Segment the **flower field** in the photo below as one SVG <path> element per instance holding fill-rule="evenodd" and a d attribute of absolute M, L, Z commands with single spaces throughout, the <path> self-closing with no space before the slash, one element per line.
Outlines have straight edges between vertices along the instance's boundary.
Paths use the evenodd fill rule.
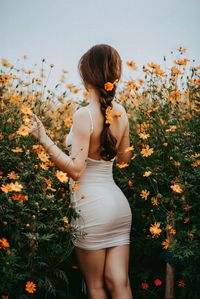
<path fill-rule="evenodd" d="M 132 209 L 133 219 L 131 234 L 130 278 L 134 299 L 172 298 L 185 299 L 200 299 L 199 285 L 200 281 L 199 269 L 200 265 L 200 224 L 199 220 L 200 210 L 199 170 L 200 162 L 199 142 L 200 130 L 199 120 L 200 104 L 200 68 L 186 57 L 186 49 L 180 47 L 173 55 L 177 55 L 172 64 L 163 70 L 160 65 L 150 62 L 139 71 L 135 61 L 126 61 L 127 66 L 135 75 L 140 72 L 141 77 L 123 82 L 116 95 L 116 100 L 124 106 L 129 117 L 131 146 L 125 150 L 133 152 L 130 163 L 114 164 L 114 178 L 126 196 Z M 42 146 L 29 135 L 30 116 L 33 111 L 42 121 L 46 128 L 48 134 L 63 151 L 68 152 L 64 141 L 72 124 L 72 115 L 76 108 L 87 104 L 88 95 L 81 85 L 78 87 L 66 82 L 66 70 L 62 71 L 60 82 L 52 90 L 48 89 L 48 81 L 54 66 L 43 59 L 39 75 L 33 70 L 16 67 L 5 58 L 1 60 L 0 83 L 0 257 L 0 294 L 3 299 L 53 298 L 60 299 L 68 298 L 74 299 L 73 280 L 77 279 L 78 268 L 73 257 L 72 238 L 76 237 L 77 231 L 71 224 L 71 219 L 78 216 L 69 203 L 69 178 L 66 173 L 58 170 Z M 77 184 L 73 182 L 72 189 L 78 188 Z M 169 62 L 164 58 L 165 65 Z"/>

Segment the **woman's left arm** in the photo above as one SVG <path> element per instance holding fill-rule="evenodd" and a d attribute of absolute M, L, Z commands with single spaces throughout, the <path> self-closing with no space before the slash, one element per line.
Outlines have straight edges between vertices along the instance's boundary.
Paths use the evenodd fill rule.
<path fill-rule="evenodd" d="M 73 119 L 73 134 L 74 132 L 72 143 L 72 150 L 70 156 L 66 155 L 58 146 L 57 147 L 47 134 L 39 140 L 49 154 L 51 159 L 54 163 L 61 171 L 65 172 L 74 180 L 79 180 L 81 173 L 85 170 L 87 160 L 89 147 L 90 137 L 90 124 L 88 116 L 86 109 L 79 108 L 74 114 Z M 41 122 L 37 118 L 37 122 Z"/>

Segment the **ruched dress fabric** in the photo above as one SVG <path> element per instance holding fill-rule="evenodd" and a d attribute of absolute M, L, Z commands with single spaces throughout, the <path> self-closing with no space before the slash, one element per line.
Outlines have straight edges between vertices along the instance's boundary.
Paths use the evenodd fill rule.
<path fill-rule="evenodd" d="M 71 204 L 79 215 L 77 219 L 72 219 L 72 225 L 78 229 L 78 236 L 73 240 L 73 244 L 78 247 L 89 250 L 94 250 L 116 246 L 130 243 L 130 232 L 132 221 L 132 213 L 127 199 L 121 190 L 116 184 L 113 178 L 113 165 L 115 158 L 110 161 L 100 160 L 96 160 L 88 157 L 86 167 L 79 181 L 75 181 L 78 186 L 78 188 L 73 191 L 70 184 L 70 191 Z M 69 146 L 72 144 L 73 133 L 72 126 L 66 140 L 66 145 Z M 91 120 L 91 134 L 93 130 L 93 125 L 91 113 L 88 107 L 84 107 L 88 109 Z M 70 178 L 70 183 L 74 181 Z"/>

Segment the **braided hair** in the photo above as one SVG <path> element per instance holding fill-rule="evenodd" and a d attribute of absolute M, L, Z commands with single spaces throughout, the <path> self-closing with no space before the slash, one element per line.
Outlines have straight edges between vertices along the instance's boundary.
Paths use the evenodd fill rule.
<path fill-rule="evenodd" d="M 112 82 L 117 79 L 119 80 L 121 76 L 121 63 L 122 61 L 118 52 L 112 47 L 106 44 L 100 44 L 92 47 L 80 58 L 78 66 L 80 76 L 82 77 L 84 83 L 89 83 L 96 91 L 99 97 L 100 108 L 104 118 L 104 122 L 102 130 L 100 137 L 100 155 L 102 159 L 108 161 L 115 157 L 117 152 L 116 147 L 117 140 L 111 132 L 110 127 L 110 123 L 106 123 L 106 110 L 110 105 L 111 109 L 113 106 L 112 102 L 114 98 L 116 90 L 116 86 L 114 86 L 112 90 L 105 90 L 103 85 L 107 82 Z"/>

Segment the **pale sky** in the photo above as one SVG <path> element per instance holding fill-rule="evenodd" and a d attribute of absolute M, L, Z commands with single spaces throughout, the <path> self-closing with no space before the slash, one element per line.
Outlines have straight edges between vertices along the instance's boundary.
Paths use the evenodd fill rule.
<path fill-rule="evenodd" d="M 68 70 L 67 83 L 81 83 L 77 70 L 78 61 L 82 54 L 92 46 L 99 43 L 105 43 L 115 47 L 120 54 L 123 61 L 134 60 L 140 67 L 148 62 L 163 64 L 163 56 L 170 57 L 170 51 L 182 46 L 188 49 L 187 58 L 196 59 L 195 64 L 200 64 L 200 36 L 199 32 L 200 24 L 200 0 L 194 0 L 91 0 L 0 0 L 0 18 L 1 22 L 0 41 L 0 58 L 5 57 L 12 63 L 16 64 L 17 59 L 26 54 L 28 58 L 24 67 L 31 68 L 36 62 L 39 66 L 43 57 L 49 63 L 55 64 L 51 78 L 56 84 L 63 68 Z M 130 72 L 124 65 L 123 72 L 124 79 L 128 78 Z"/>

